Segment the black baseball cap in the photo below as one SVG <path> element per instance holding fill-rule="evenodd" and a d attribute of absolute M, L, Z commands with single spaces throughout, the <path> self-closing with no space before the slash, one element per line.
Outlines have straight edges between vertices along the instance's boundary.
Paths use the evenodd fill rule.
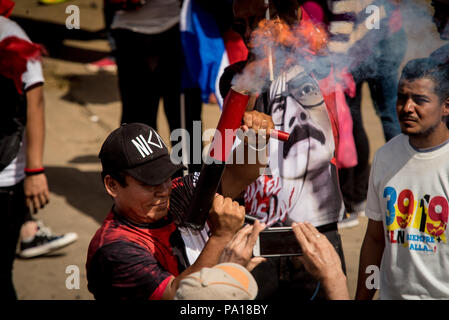
<path fill-rule="evenodd" d="M 148 185 L 158 185 L 164 182 L 177 171 L 186 168 L 181 164 L 174 164 L 171 160 L 166 144 L 155 130 L 146 124 L 138 123 L 125 124 L 114 130 L 108 137 L 103 144 L 99 154 L 103 169 L 103 171 L 122 171 L 128 174 L 134 178 Z"/>

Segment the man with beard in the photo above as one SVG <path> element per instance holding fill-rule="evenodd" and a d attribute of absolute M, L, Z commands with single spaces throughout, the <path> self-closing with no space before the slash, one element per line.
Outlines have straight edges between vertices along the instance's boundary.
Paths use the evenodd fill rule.
<path fill-rule="evenodd" d="M 256 101 L 255 109 L 271 115 L 276 129 L 291 133 L 288 142 L 270 140 L 269 149 L 269 169 L 247 188 L 244 197 L 247 212 L 270 226 L 290 226 L 295 222 L 308 221 L 324 233 L 333 245 L 340 257 L 344 271 L 345 265 L 340 236 L 337 229 L 337 223 L 344 213 L 344 207 L 339 189 L 334 155 L 338 138 L 334 96 L 328 92 L 323 92 L 318 83 L 330 75 L 330 68 L 320 68 L 312 70 L 307 67 L 315 64 L 314 57 L 297 58 L 295 50 L 300 48 L 291 48 L 290 54 L 296 62 L 292 64 L 276 61 L 275 76 L 271 83 L 267 83 Z M 297 257 L 269 258 L 252 272 L 259 284 L 259 293 L 257 299 L 273 298 L 277 299 L 292 298 L 305 299 L 326 297 L 318 281 L 305 270 L 304 266 Z M 227 68 L 220 81 L 221 95 L 226 96 L 231 84 L 247 65 L 255 59 L 254 52 L 257 48 L 250 45 L 252 32 L 258 27 L 258 23 L 265 18 L 266 8 L 263 0 L 234 0 L 234 28 L 241 34 L 247 46 L 252 49 L 248 61 L 240 62 Z M 269 10 L 272 18 L 278 18 L 289 25 L 292 29 L 311 20 L 296 0 L 289 1 L 270 1 Z M 288 56 L 290 48 L 284 48 Z"/>
<path fill-rule="evenodd" d="M 449 208 L 449 182 L 448 178 L 449 170 L 449 130 L 446 124 L 449 113 L 449 65 L 428 58 L 411 60 L 404 68 L 398 87 L 397 112 L 401 127 L 402 134 L 394 138 L 376 152 L 370 176 L 366 211 L 369 221 L 361 251 L 356 299 L 371 299 L 377 288 L 369 289 L 367 285 L 367 266 L 380 266 L 380 299 L 447 299 L 449 295 L 449 277 L 445 267 L 449 262 L 449 253 L 447 243 L 447 227 Z"/>

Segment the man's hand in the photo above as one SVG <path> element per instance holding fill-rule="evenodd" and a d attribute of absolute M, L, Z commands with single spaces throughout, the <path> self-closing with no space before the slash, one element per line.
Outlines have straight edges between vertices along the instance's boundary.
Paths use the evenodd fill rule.
<path fill-rule="evenodd" d="M 244 222 L 245 213 L 245 209 L 242 205 L 241 207 L 238 202 L 234 201 L 230 198 L 226 198 L 220 195 L 216 194 L 212 204 L 212 207 L 209 213 L 209 218 L 212 235 L 218 237 L 227 238 L 231 240 L 235 234 L 242 226 Z"/>
<path fill-rule="evenodd" d="M 37 175 L 27 176 L 24 181 L 24 191 L 26 198 L 26 205 L 33 211 L 31 212 L 37 213 L 38 210 L 43 208 L 49 201 L 49 192 L 47 180 L 46 175 L 43 173 Z"/>
<path fill-rule="evenodd" d="M 342 270 L 341 261 L 335 249 L 324 234 L 322 234 L 313 226 L 309 223 L 295 223 L 291 226 L 302 249 L 304 255 L 300 259 L 307 271 L 313 276 L 321 282 L 329 299 L 349 299 L 349 295 L 346 282 L 346 278 Z"/>
<path fill-rule="evenodd" d="M 266 148 L 271 130 L 275 127 L 270 115 L 256 111 L 248 111 L 244 113 L 243 124 L 237 132 L 239 139 L 244 142 L 237 147 L 233 152 L 232 157 L 232 164 L 227 165 L 221 181 L 221 190 L 224 195 L 234 198 L 239 197 L 245 189 L 261 175 L 261 170 L 267 166 L 268 162 L 267 154 L 268 148 Z M 257 148 L 257 152 L 249 149 L 248 145 L 254 148 Z M 258 135 L 262 135 L 259 140 Z"/>
<path fill-rule="evenodd" d="M 256 145 L 257 137 L 260 134 L 265 141 L 265 145 L 268 141 L 270 132 L 274 128 L 274 124 L 270 115 L 253 110 L 254 111 L 249 111 L 245 112 L 243 119 L 243 123 L 241 128 L 245 134 L 245 140 L 244 138 L 245 143 L 252 145 Z M 247 132 L 253 129 L 254 135 L 248 135 Z"/>
<path fill-rule="evenodd" d="M 187 275 L 200 270 L 205 267 L 212 267 L 218 263 L 224 249 L 232 239 L 237 231 L 240 229 L 243 224 L 245 215 L 245 209 L 230 198 L 226 198 L 218 194 L 216 194 L 210 210 L 208 220 L 212 233 L 201 253 L 195 262 L 189 267 L 176 277 L 172 277 L 163 294 L 163 299 L 173 299 L 173 298 L 181 280 Z"/>
<path fill-rule="evenodd" d="M 257 265 L 266 260 L 265 258 L 261 257 L 252 257 L 253 248 L 256 242 L 260 232 L 265 228 L 265 224 L 261 223 L 257 220 L 253 225 L 247 225 L 237 232 L 237 233 L 225 248 L 220 258 L 219 263 L 230 262 L 238 263 L 246 268 L 250 271 L 254 269 Z"/>

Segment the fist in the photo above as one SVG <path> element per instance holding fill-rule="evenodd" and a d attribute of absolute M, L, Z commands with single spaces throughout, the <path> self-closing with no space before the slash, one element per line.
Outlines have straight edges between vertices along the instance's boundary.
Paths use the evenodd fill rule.
<path fill-rule="evenodd" d="M 228 197 L 226 198 L 222 196 L 217 194 L 214 199 L 211 209 L 209 213 L 209 219 L 212 235 L 219 237 L 225 237 L 231 239 L 234 235 L 242 226 L 244 222 L 245 212 L 245 208 L 235 201 Z"/>

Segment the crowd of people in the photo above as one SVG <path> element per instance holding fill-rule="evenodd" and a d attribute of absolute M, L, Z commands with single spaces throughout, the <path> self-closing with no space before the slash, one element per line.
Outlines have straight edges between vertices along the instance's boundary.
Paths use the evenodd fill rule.
<path fill-rule="evenodd" d="M 367 286 L 367 266 L 377 266 L 380 271 L 380 299 L 449 299 L 449 279 L 443 268 L 449 261 L 446 231 L 449 214 L 449 168 L 445 160 L 449 149 L 449 45 L 442 46 L 428 57 L 411 60 L 400 70 L 408 45 L 399 0 L 358 1 L 242 0 L 223 0 L 212 6 L 206 0 L 105 0 L 105 17 L 117 70 L 122 107 L 121 125 L 108 135 L 99 152 L 102 169 L 101 176 L 106 192 L 112 199 L 112 207 L 90 242 L 86 265 L 88 288 L 96 299 L 256 299 L 349 300 L 345 258 L 339 229 L 356 225 L 362 212 L 369 218 L 360 254 L 356 299 L 372 299 L 377 289 Z M 44 132 L 43 78 L 38 45 L 32 43 L 20 27 L 8 18 L 14 5 L 10 0 L 0 0 L 0 78 L 8 106 L 7 117 L 2 118 L 0 146 L 0 198 L 6 210 L 8 230 L 4 242 L 9 244 L 1 282 L 11 299 L 16 298 L 12 277 L 12 267 L 19 238 L 22 257 L 34 257 L 73 243 L 78 237 L 73 232 L 57 237 L 29 215 L 48 204 L 49 192 L 42 160 Z M 214 94 L 220 104 L 236 86 L 253 88 L 240 128 L 263 137 L 266 144 L 260 146 L 250 139 L 236 139 L 234 152 L 242 147 L 247 155 L 252 149 L 267 158 L 268 162 L 227 163 L 218 180 L 218 188 L 207 209 L 207 221 L 197 229 L 185 222 L 205 164 L 174 164 L 167 145 L 155 129 L 159 102 L 162 97 L 171 131 L 181 127 L 192 133 L 193 121 L 201 119 L 201 105 Z M 253 250 L 263 230 L 290 227 L 301 249 L 300 255 L 256 256 Z M 361 115 L 361 89 L 364 82 L 368 84 L 373 102 L 381 121 L 386 143 L 376 152 L 373 162 L 369 164 L 369 146 Z M 442 40 L 449 40 L 449 0 L 432 0 L 435 24 Z M 192 48 L 206 51 L 209 70 L 193 73 L 189 59 Z M 183 24 L 207 26 L 202 38 L 184 34 Z M 369 29 L 369 5 L 378 9 L 377 26 Z M 269 136 L 273 130 L 288 132 L 288 141 L 282 141 Z M 212 52 L 220 41 L 227 54 L 226 59 Z M 214 46 L 203 46 L 203 39 L 212 38 Z M 192 160 L 194 148 L 187 148 L 187 159 Z M 193 21 L 182 21 L 183 17 L 194 17 Z M 207 17 L 208 23 L 195 21 Z"/>

